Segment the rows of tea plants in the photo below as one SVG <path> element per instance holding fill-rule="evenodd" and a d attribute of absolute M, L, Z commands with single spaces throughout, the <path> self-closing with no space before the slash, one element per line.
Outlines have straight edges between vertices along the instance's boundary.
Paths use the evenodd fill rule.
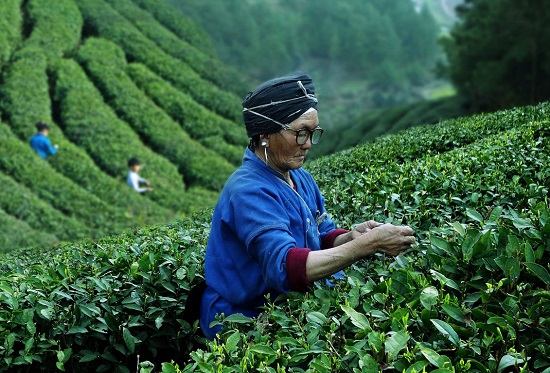
<path fill-rule="evenodd" d="M 83 20 L 79 10 L 73 0 L 59 0 L 52 3 L 47 0 L 28 0 L 26 4 L 26 9 L 28 17 L 27 22 L 33 25 L 31 35 L 23 42 L 26 47 L 34 47 L 40 49 L 50 62 L 54 62 L 67 54 L 75 51 L 80 41 L 83 24 Z"/>
<path fill-rule="evenodd" d="M 239 84 L 236 72 L 231 70 L 220 61 L 192 46 L 158 22 L 150 12 L 141 8 L 131 0 L 108 0 L 109 4 L 133 24 L 145 36 L 155 43 L 164 51 L 173 57 L 179 60 L 184 61 L 196 71 L 201 76 L 215 84 L 218 88 L 238 93 L 240 97 L 245 91 L 236 91 L 243 86 Z M 160 6 L 157 2 L 156 7 Z"/>
<path fill-rule="evenodd" d="M 156 191 L 145 195 L 163 206 L 178 210 L 185 205 L 185 186 L 176 166 L 147 147 L 129 125 L 118 118 L 112 109 L 104 103 L 103 98 L 95 86 L 89 80 L 81 67 L 73 60 L 65 60 L 60 63 L 55 75 L 55 93 L 54 98 L 60 111 L 60 118 L 63 125 L 63 133 L 72 141 L 79 144 L 94 160 L 99 167 L 114 177 L 121 177 L 125 175 L 127 169 L 126 160 L 137 155 L 145 167 L 141 173 L 143 177 L 152 181 Z"/>
<path fill-rule="evenodd" d="M 436 154 L 458 148 L 490 135 L 499 133 L 535 121 L 547 121 L 550 111 L 550 105 L 547 101 L 538 105 L 516 108 L 444 121 L 436 125 L 421 125 L 399 133 L 380 137 L 371 142 L 345 150 L 328 157 L 321 162 L 309 162 L 306 167 L 313 172 L 319 175 L 317 182 L 321 185 L 328 185 L 334 181 L 331 177 L 324 178 L 321 167 L 330 166 L 336 173 L 338 169 L 343 170 L 336 175 L 340 181 L 344 178 L 348 169 L 355 167 L 355 162 L 360 161 L 363 169 L 382 166 L 389 162 L 407 162 L 427 155 Z"/>
<path fill-rule="evenodd" d="M 76 239 L 90 236 L 92 232 L 87 226 L 77 219 L 68 216 L 56 209 L 49 203 L 32 192 L 32 190 L 18 183 L 12 178 L 0 172 L 0 185 L 2 185 L 2 194 L 0 197 L 0 209 L 9 214 L 14 218 L 23 222 L 36 231 L 43 231 L 54 237 L 59 241 L 73 241 Z M 9 240 L 5 239 L 4 244 L 0 248 L 10 248 L 19 247 L 16 242 L 9 244 Z M 16 230 L 7 229 L 3 235 L 10 232 L 16 235 L 22 235 Z M 52 242 L 48 241 L 41 246 L 50 246 Z M 40 241 L 35 241 L 34 244 L 40 243 Z"/>
<path fill-rule="evenodd" d="M 193 363 L 185 366 L 181 371 L 304 371 L 327 372 L 418 371 L 463 372 L 550 371 L 550 259 L 550 216 L 548 191 L 550 187 L 550 122 L 547 115 L 544 121 L 517 123 L 510 129 L 447 152 L 424 156 L 412 161 L 369 164 L 369 146 L 353 150 L 354 158 L 339 157 L 347 162 L 334 163 L 331 157 L 317 161 L 315 176 L 328 182 L 322 188 L 330 211 L 342 222 L 351 223 L 370 217 L 398 224 L 408 224 L 415 228 L 418 245 L 407 254 L 394 259 L 381 256 L 358 264 L 348 271 L 349 278 L 331 290 L 321 286 L 305 296 L 292 294 L 267 307 L 265 313 L 255 320 L 234 316 L 223 321 L 228 328 L 219 340 L 191 353 Z M 393 145 L 406 154 L 408 149 L 388 139 L 385 143 L 390 154 Z M 346 181 L 338 179 L 342 171 L 350 175 Z M 520 109 L 499 114 L 517 115 Z M 413 130 L 402 134 L 414 139 Z M 484 116 L 475 116 L 472 121 L 483 121 Z M 460 121 L 451 121 L 443 125 L 451 125 Z"/>
<path fill-rule="evenodd" d="M 182 17 L 180 13 L 174 11 L 174 8 L 163 2 L 159 2 L 155 0 L 133 0 L 133 2 L 154 16 L 157 21 L 180 38 L 188 43 L 194 48 L 209 56 L 214 57 L 216 54 L 213 44 L 206 31 L 186 17 Z"/>
<path fill-rule="evenodd" d="M 218 59 L 214 46 L 207 33 L 195 23 L 179 12 L 174 12 L 174 9 L 166 3 L 160 3 L 154 0 L 131 0 L 136 4 L 148 12 L 164 27 L 180 39 L 179 40 L 185 41 L 190 45 L 184 46 L 177 45 L 171 49 L 172 41 L 176 43 L 172 36 L 168 36 L 169 41 L 165 41 L 160 38 L 156 38 L 160 44 L 167 47 L 162 47 L 164 51 L 177 58 L 180 58 L 186 62 L 202 75 L 203 68 L 196 65 L 200 61 L 214 69 L 215 78 L 207 78 L 211 81 L 215 81 L 219 82 L 219 86 L 238 95 L 240 97 L 250 89 L 247 79 L 242 73 L 236 71 L 230 66 L 222 65 Z M 144 32 L 152 38 L 153 32 L 150 30 L 144 30 L 139 26 L 139 22 L 132 22 Z M 210 61 L 205 60 L 209 57 Z M 213 74 L 210 71 L 208 75 Z M 180 50 L 187 51 L 184 53 Z"/>
<path fill-rule="evenodd" d="M 116 44 L 104 39 L 89 38 L 79 51 L 79 56 L 86 70 L 115 109 L 118 115 L 129 123 L 137 133 L 148 140 L 149 144 L 157 153 L 161 154 L 178 166 L 186 184 L 197 184 L 218 191 L 235 167 L 213 151 L 195 141 L 185 132 L 181 131 L 181 126 L 162 110 L 135 85 L 125 72 L 126 60 L 123 52 Z"/>
<path fill-rule="evenodd" d="M 104 224 L 113 226 L 112 232 L 119 231 L 119 227 L 129 227 L 130 221 L 126 214 L 139 219 L 143 219 L 141 223 L 166 221 L 171 215 L 159 206 L 152 203 L 147 203 L 123 184 L 124 171 L 115 177 L 109 177 L 101 171 L 87 153 L 79 146 L 67 139 L 61 129 L 52 119 L 52 103 L 49 93 L 50 89 L 46 58 L 37 48 L 26 47 L 15 54 L 16 60 L 12 62 L 4 77 L 4 82 L 0 90 L 2 101 L 0 105 L 9 119 L 10 127 L 20 140 L 26 142 L 35 131 L 34 124 L 39 120 L 44 120 L 50 124 L 52 142 L 60 147 L 59 156 L 55 157 L 47 164 L 51 167 L 41 167 L 34 154 L 30 154 L 30 147 L 20 143 L 11 147 L 14 151 L 23 147 L 25 154 L 29 153 L 24 159 L 18 154 L 5 154 L 4 161 L 15 162 L 12 166 L 25 161 L 33 165 L 22 165 L 19 171 L 21 177 L 33 178 L 37 175 L 43 175 L 50 189 L 57 189 L 56 203 L 65 206 L 73 199 L 64 193 L 68 181 L 78 184 L 83 193 L 92 193 L 103 201 L 111 204 L 122 211 L 111 216 L 111 222 L 104 221 Z M 93 226 L 97 216 L 84 207 L 90 200 L 83 197 L 84 201 L 80 208 L 83 212 L 79 215 L 84 223 Z M 25 174 L 32 168 L 41 169 L 36 175 Z M 79 191 L 70 196 L 79 201 Z M 33 81 L 33 89 L 29 89 L 29 78 Z M 124 167 L 127 158 L 118 160 Z M 57 179 L 62 185 L 51 184 Z M 6 137 L 2 141 L 13 141 Z M 34 191 L 39 195 L 44 191 Z M 74 239 L 80 235 L 72 235 Z"/>
<path fill-rule="evenodd" d="M 228 85 L 237 90 L 234 75 L 215 58 L 211 43 L 197 26 L 165 4 L 156 4 L 146 1 L 80 2 L 73 0 L 61 0 L 53 3 L 42 0 L 5 0 L 0 6 L 0 116 L 11 132 L 10 137 L 1 139 L 4 150 L 19 151 L 35 132 L 34 126 L 40 119 L 50 124 L 50 140 L 59 146 L 59 152 L 46 163 L 35 163 L 26 149 L 23 156 L 11 154 L 3 159 L 2 173 L 20 187 L 20 195 L 34 194 L 33 201 L 42 201 L 39 209 L 29 203 L 17 209 L 7 195 L 0 197 L 6 212 L 33 228 L 22 233 L 43 231 L 63 241 L 88 236 L 96 237 L 140 224 L 158 224 L 214 204 L 222 184 L 239 163 L 246 141 L 244 128 L 197 103 L 197 98 L 218 104 L 220 112 L 231 112 L 240 119 L 239 100 L 235 94 L 226 90 Z M 125 72 L 130 61 L 142 61 L 154 79 L 163 80 L 152 72 L 154 66 L 180 82 L 162 80 L 171 91 L 185 96 L 189 107 L 202 108 L 190 117 L 187 110 L 187 123 L 200 123 L 202 114 L 206 121 L 221 128 L 214 136 L 197 138 L 187 132 L 181 116 L 172 119 L 165 109 L 154 104 L 158 97 L 149 98 L 135 86 Z M 115 82 L 110 82 L 115 89 L 128 90 L 131 94 L 116 101 L 104 90 L 105 86 L 98 77 L 90 73 L 92 61 L 109 61 L 109 57 L 103 60 L 102 49 L 86 51 L 87 40 L 91 37 L 106 43 L 109 39 L 121 44 L 116 61 L 124 63 L 113 70 Z M 127 159 L 136 156 L 145 164 L 140 175 L 152 181 L 153 192 L 140 195 L 126 185 Z M 127 30 L 138 49 L 122 41 Z M 32 175 L 25 173 L 39 169 L 40 182 L 31 182 Z M 75 230 L 71 224 L 62 224 L 61 215 L 81 227 Z M 10 250 L 18 248 L 18 240 L 0 248 Z M 54 217 L 50 225 L 39 226 L 46 216 Z M 44 218 L 37 220 L 38 210 L 45 212 Z M 165 59 L 167 63 L 159 63 L 155 56 Z M 36 190 L 40 185 L 48 185 L 46 189 Z M 189 33 L 185 39 L 181 33 Z"/>
<path fill-rule="evenodd" d="M 12 370 L 134 371 L 199 372 L 373 372 L 377 371 L 414 372 L 550 372 L 550 216 L 548 191 L 550 187 L 550 122 L 542 107 L 519 109 L 441 123 L 442 129 L 451 125 L 483 128 L 482 122 L 508 118 L 509 127 L 446 150 L 435 136 L 433 149 L 408 160 L 389 158 L 375 165 L 368 159 L 370 146 L 354 149 L 352 159 L 340 154 L 336 164 L 331 156 L 308 165 L 327 199 L 327 208 L 342 228 L 370 218 L 414 227 L 418 243 L 408 252 L 393 259 L 378 254 L 347 269 L 347 278 L 335 281 L 332 289 L 319 282 L 308 294 L 291 293 L 269 303 L 260 317 L 252 319 L 237 315 L 219 319 L 225 328 L 216 341 L 205 341 L 196 334 L 196 326 L 184 320 L 185 301 L 190 288 L 202 279 L 204 251 L 210 225 L 211 210 L 166 226 L 135 229 L 119 236 L 67 245 L 48 252 L 28 250 L 0 260 L 0 313 L 0 333 L 6 342 L 0 348 L 0 359 Z M 411 154 L 417 150 L 404 147 L 399 137 L 393 136 L 376 145 L 381 154 L 396 152 Z M 413 141 L 416 131 L 407 131 L 402 135 Z M 429 144 L 426 136 L 418 139 Z M 529 113 L 538 112 L 536 120 Z"/>
<path fill-rule="evenodd" d="M 22 0 L 5 0 L 0 5 L 0 68 L 8 61 L 19 40 L 23 22 L 23 18 L 20 9 L 20 7 Z"/>
<path fill-rule="evenodd" d="M 160 76 L 169 81 L 179 89 L 189 92 L 195 100 L 211 110 L 233 121 L 241 121 L 241 108 L 239 98 L 235 95 L 219 88 L 215 85 L 205 80 L 191 67 L 185 62 L 171 56 L 144 35 L 128 20 L 122 15 L 115 11 L 107 1 L 99 0 L 74 0 L 80 8 L 84 17 L 86 24 L 103 37 L 119 45 L 132 60 L 143 63 Z"/>
<path fill-rule="evenodd" d="M 5 124 L 0 123 L 0 151 L 2 155 L 0 159 L 0 171 L 10 176 L 21 185 L 33 191 L 40 198 L 67 216 L 75 218 L 83 223 L 82 227 L 87 227 L 86 232 L 94 232 L 98 235 L 119 231 L 126 227 L 132 226 L 132 219 L 121 210 L 115 208 L 99 198 L 94 194 L 81 188 L 72 180 L 56 172 L 46 160 L 37 159 L 36 155 L 28 145 L 20 141 L 16 137 Z M 9 199 L 10 195 L 2 194 L 2 199 Z M 75 232 L 76 237 L 80 237 L 80 232 Z M 93 212 L 89 209 L 93 205 Z"/>
<path fill-rule="evenodd" d="M 16 217 L 0 208 L 0 226 L 8 226 L 11 228 L 0 236 L 0 253 L 8 252 L 11 247 L 27 247 L 32 246 L 49 247 L 59 242 L 59 239 L 53 235 L 40 230 L 35 230 L 24 221 L 20 220 Z"/>
<path fill-rule="evenodd" d="M 175 120 L 179 122 L 184 130 L 195 140 L 204 146 L 208 147 L 233 164 L 237 165 L 242 161 L 243 151 L 249 141 L 243 127 L 211 112 L 193 100 L 186 94 L 176 89 L 167 82 L 154 74 L 142 64 L 133 63 L 128 66 L 128 73 L 137 86 L 141 89 L 160 107 Z"/>
<path fill-rule="evenodd" d="M 77 371 L 81 372 L 114 371 L 130 372 L 139 359 L 161 362 L 187 355 L 193 344 L 191 326 L 182 319 L 186 297 L 191 286 L 201 278 L 202 266 L 202 251 L 208 234 L 210 213 L 206 212 L 165 226 L 139 228 L 122 235 L 67 245 L 46 251 L 32 249 L 19 251 L 0 259 L 0 334 L 3 341 L 0 345 L 0 371 Z"/>

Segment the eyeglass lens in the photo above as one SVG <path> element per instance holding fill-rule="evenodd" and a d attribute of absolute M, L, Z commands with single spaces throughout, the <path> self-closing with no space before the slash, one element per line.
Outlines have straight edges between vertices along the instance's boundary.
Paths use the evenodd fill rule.
<path fill-rule="evenodd" d="M 316 145 L 319 141 L 322 135 L 323 131 L 321 128 L 317 128 L 311 131 L 307 129 L 302 129 L 296 132 L 296 140 L 298 145 L 302 145 L 306 143 L 308 138 L 311 137 L 311 143 Z"/>

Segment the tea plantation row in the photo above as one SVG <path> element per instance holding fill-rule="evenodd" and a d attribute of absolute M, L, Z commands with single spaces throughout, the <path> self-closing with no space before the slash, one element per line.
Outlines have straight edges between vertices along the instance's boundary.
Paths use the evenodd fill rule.
<path fill-rule="evenodd" d="M 406 131 L 348 151 L 305 164 L 319 182 L 332 216 L 344 228 L 368 218 L 413 226 L 418 244 L 406 254 L 393 259 L 378 255 L 348 268 L 346 280 L 336 281 L 333 290 L 319 283 L 309 294 L 291 293 L 269 304 L 259 318 L 251 319 L 236 315 L 220 320 L 227 327 L 217 341 L 207 342 L 195 336 L 196 325 L 189 325 L 183 318 L 188 290 L 202 278 L 204 250 L 209 231 L 211 211 L 207 210 L 165 226 L 144 227 L 116 236 L 70 244 L 49 251 L 27 250 L 1 258 L 0 271 L 0 334 L 5 342 L 0 347 L 0 360 L 12 371 L 41 370 L 147 372 L 371 372 L 375 371 L 416 372 L 550 372 L 550 216 L 548 191 L 550 187 L 550 126 L 548 103 L 535 106 L 453 120 L 418 130 Z"/>
<path fill-rule="evenodd" d="M 0 233 L 4 235 L 0 252 L 11 251 L 26 242 L 50 244 L 87 237 L 99 237 L 144 224 L 163 223 L 213 205 L 226 177 L 241 163 L 242 151 L 247 142 L 244 126 L 235 123 L 240 114 L 240 98 L 244 90 L 242 82 L 216 59 L 204 33 L 183 16 L 177 17 L 172 8 L 152 0 L 127 1 L 27 0 L 5 0 L 0 5 L 0 146 L 1 152 L 0 175 L 19 198 L 25 198 L 27 203 L 17 205 L 7 192 L 0 195 L 0 209 L 13 224 L 1 224 Z M 60 145 L 58 154 L 44 162 L 31 151 L 28 142 L 39 119 L 49 123 L 51 143 Z M 131 157 L 138 157 L 144 165 L 141 175 L 152 182 L 153 192 L 140 195 L 125 184 L 126 162 Z M 16 237 L 30 234 L 37 236 L 25 241 Z"/>

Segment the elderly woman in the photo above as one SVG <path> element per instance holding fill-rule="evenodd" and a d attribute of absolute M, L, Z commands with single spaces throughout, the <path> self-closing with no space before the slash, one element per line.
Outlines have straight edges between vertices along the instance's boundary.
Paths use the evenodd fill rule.
<path fill-rule="evenodd" d="M 205 268 L 206 288 L 202 297 L 200 313 L 200 326 L 206 338 L 213 339 L 221 327 L 210 327 L 210 323 L 216 320 L 216 315 L 228 315 L 239 313 L 252 317 L 259 315 L 268 295 L 273 301 L 279 294 L 291 291 L 306 292 L 314 282 L 339 273 L 354 262 L 379 252 L 395 256 L 415 242 L 411 227 L 381 224 L 371 220 L 359 224 L 352 230 L 337 229 L 325 211 L 324 200 L 312 176 L 302 168 L 308 150 L 321 139 L 323 130 L 319 125 L 313 82 L 308 75 L 297 73 L 265 82 L 247 95 L 243 103 L 243 116 L 250 143 L 244 154 L 243 163 L 227 180 L 214 211 L 211 231 L 206 250 Z"/>

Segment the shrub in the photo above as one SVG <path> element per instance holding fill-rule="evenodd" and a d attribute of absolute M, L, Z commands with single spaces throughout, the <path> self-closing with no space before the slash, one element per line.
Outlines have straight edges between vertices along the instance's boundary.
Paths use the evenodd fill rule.
<path fill-rule="evenodd" d="M 29 21 L 32 25 L 32 31 L 29 37 L 25 41 L 25 45 L 30 47 L 35 46 L 43 51 L 43 53 L 48 59 L 50 63 L 54 63 L 64 55 L 74 53 L 80 42 L 83 20 L 80 12 L 73 0 L 58 0 L 54 2 L 46 0 L 29 0 L 25 8 L 28 12 L 29 17 Z"/>
<path fill-rule="evenodd" d="M 74 60 L 65 60 L 60 63 L 55 75 L 55 88 L 54 99 L 60 110 L 60 115 L 64 133 L 75 143 L 79 144 L 94 160 L 99 167 L 113 177 L 121 181 L 127 173 L 127 160 L 131 157 L 138 157 L 144 166 L 142 176 L 151 181 L 154 191 L 144 196 L 156 202 L 175 211 L 183 212 L 190 211 L 186 204 L 187 198 L 182 178 L 175 166 L 146 146 L 128 124 L 119 119 L 110 107 L 103 100 L 102 96 L 88 79 L 81 67 Z M 128 201 L 135 202 L 135 198 L 146 199 L 129 189 L 125 184 L 121 188 L 131 193 L 134 199 L 128 198 Z"/>
<path fill-rule="evenodd" d="M 133 2 L 149 12 L 161 23 L 181 39 L 186 41 L 195 48 L 212 57 L 216 56 L 216 52 L 208 35 L 203 28 L 199 27 L 197 24 L 180 12 L 176 11 L 172 6 L 164 2 L 160 3 L 154 0 L 133 0 Z"/>
<path fill-rule="evenodd" d="M 190 349 L 193 327 L 183 320 L 184 305 L 190 287 L 199 280 L 202 269 L 201 251 L 207 236 L 207 226 L 199 226 L 205 218 L 198 215 L 191 220 L 160 227 L 141 228 L 115 237 L 69 245 L 50 252 L 31 250 L 16 252 L 10 260 L 0 260 L 1 271 L 11 274 L 0 279 L 0 332 L 4 341 L 0 354 L 3 362 L 0 372 L 18 369 L 52 371 L 56 369 L 81 372 L 112 371 L 130 372 L 129 367 L 136 365 L 137 355 L 150 360 L 165 359 L 183 354 Z M 29 293 L 16 290 L 22 287 L 29 289 Z"/>
<path fill-rule="evenodd" d="M 248 139 L 244 127 L 217 115 L 198 104 L 186 94 L 176 89 L 169 83 L 154 74 L 142 64 L 133 63 L 128 65 L 128 73 L 132 80 L 160 107 L 175 120 L 180 123 L 182 127 L 191 137 L 199 142 L 204 146 L 210 148 L 235 165 L 240 165 L 244 150 L 248 143 Z"/>
<path fill-rule="evenodd" d="M 54 370 L 59 369 L 86 371 L 131 371 L 140 357 L 166 371 L 187 372 L 205 371 L 340 372 L 392 370 L 411 373 L 418 371 L 484 372 L 531 371 L 548 372 L 550 347 L 548 330 L 550 269 L 549 153 L 549 120 L 531 121 L 531 108 L 526 108 L 523 116 L 520 110 L 500 113 L 500 118 L 511 123 L 517 121 L 512 127 L 448 151 L 441 150 L 439 141 L 433 141 L 435 149 L 414 160 L 367 158 L 359 149 L 347 160 L 341 153 L 335 166 L 327 159 L 324 167 L 313 171 L 315 178 L 334 181 L 322 185 L 328 211 L 336 214 L 342 228 L 369 218 L 416 227 L 417 243 L 408 253 L 391 259 L 379 254 L 346 268 L 347 279 L 335 281 L 332 288 L 319 281 L 308 294 L 290 293 L 268 303 L 259 317 L 252 319 L 237 315 L 219 319 L 224 328 L 216 341 L 196 340 L 193 327 L 181 319 L 189 288 L 202 279 L 204 251 L 210 225 L 211 209 L 164 227 L 149 227 L 93 242 L 83 242 L 48 251 L 22 251 L 10 257 L 0 257 L 0 270 L 10 275 L 0 278 L 0 332 L 6 342 L 0 356 L 10 368 Z M 378 143 L 380 154 L 399 152 L 409 156 L 418 150 L 403 148 L 400 142 L 385 141 L 386 153 Z M 474 118 L 481 128 L 482 115 Z"/>
<path fill-rule="evenodd" d="M 154 150 L 163 155 L 177 165 L 185 180 L 186 184 L 202 186 L 216 191 L 220 190 L 228 176 L 236 168 L 224 159 L 209 149 L 192 140 L 186 132 L 137 88 L 124 71 L 119 68 L 123 65 L 123 52 L 114 44 L 106 40 L 91 38 L 81 48 L 79 56 L 86 69 L 121 118 L 131 124 L 135 131 L 148 140 L 149 144 Z"/>
<path fill-rule="evenodd" d="M 58 173 L 50 166 L 49 162 L 38 157 L 27 144 L 20 142 L 5 124 L 0 124 L 0 150 L 2 154 L 0 158 L 0 170 L 31 190 L 42 199 L 69 217 L 73 217 L 85 224 L 98 236 L 119 231 L 123 228 L 131 226 L 131 221 L 119 211 L 107 204 L 91 193 L 78 186 L 70 179 Z M 91 211 L 90 206 L 95 207 Z"/>
<path fill-rule="evenodd" d="M 124 173 L 110 177 L 101 171 L 87 153 L 80 147 L 78 142 L 72 142 L 66 138 L 60 127 L 51 119 L 52 113 L 52 102 L 50 96 L 50 77 L 46 74 L 47 66 L 46 59 L 40 49 L 26 47 L 16 54 L 16 60 L 11 63 L 6 73 L 4 83 L 0 89 L 2 99 L 0 104 L 8 115 L 11 128 L 21 140 L 27 142 L 35 131 L 34 126 L 38 120 L 44 120 L 49 123 L 51 129 L 50 136 L 52 143 L 59 145 L 60 149 L 58 154 L 50 159 L 49 163 L 53 168 L 109 204 L 120 209 L 119 217 L 127 223 L 126 227 L 139 223 L 167 222 L 171 214 L 159 206 L 137 195 L 122 181 Z M 128 157 L 119 161 L 124 168 Z M 116 162 L 116 158 L 112 158 L 111 162 Z M 28 81 L 34 82 L 29 86 Z"/>
<path fill-rule="evenodd" d="M 0 182 L 3 192 L 0 196 L 0 207 L 4 212 L 25 223 L 36 232 L 40 231 L 47 232 L 50 236 L 55 236 L 57 241 L 62 240 L 67 241 L 85 237 L 92 233 L 86 225 L 76 220 L 65 215 L 40 198 L 29 189 L 16 182 L 13 178 L 0 173 Z M 38 244 L 40 235 L 34 238 L 33 244 Z M 10 229 L 3 229 L 3 234 L 9 232 L 13 234 Z M 12 248 L 19 247 L 11 245 Z M 9 227 L 7 224 L 2 227 Z M 48 246 L 46 243 L 42 246 Z M 50 239 L 48 242 L 53 243 Z"/>
<path fill-rule="evenodd" d="M 233 121 L 238 121 L 241 117 L 241 110 L 240 101 L 235 95 L 220 89 L 211 83 L 204 80 L 186 63 L 169 55 L 161 49 L 152 41 L 147 38 L 126 19 L 115 11 L 109 4 L 102 0 L 75 0 L 82 12 L 87 26 L 103 37 L 115 43 L 121 47 L 131 60 L 143 63 L 160 76 L 169 81 L 181 90 L 188 92 L 195 100 L 211 110 Z"/>
<path fill-rule="evenodd" d="M 45 232 L 34 230 L 25 222 L 7 213 L 0 208 L 0 226 L 5 227 L 9 227 L 9 230 L 3 232 L 0 236 L 0 254 L 16 252 L 17 248 L 34 246 L 35 247 L 48 248 L 59 242 L 59 239 L 53 235 Z"/>
<path fill-rule="evenodd" d="M 8 61 L 20 40 L 23 22 L 23 19 L 21 11 L 21 6 L 22 0 L 5 0 L 0 5 L 0 68 Z"/>
<path fill-rule="evenodd" d="M 230 91 L 242 96 L 246 93 L 243 77 L 236 72 L 225 65 L 213 54 L 209 55 L 204 53 L 199 49 L 185 41 L 185 38 L 180 38 L 163 25 L 147 10 L 142 9 L 130 0 L 108 0 L 112 7 L 132 23 L 145 36 L 155 43 L 165 52 L 177 59 L 185 62 L 203 78 L 210 81 L 223 90 Z M 181 13 L 179 19 L 180 24 L 185 17 Z M 205 35 L 203 35 L 203 42 L 209 38 Z M 172 14 L 178 10 L 172 9 Z M 156 3 L 156 8 L 160 5 Z"/>

